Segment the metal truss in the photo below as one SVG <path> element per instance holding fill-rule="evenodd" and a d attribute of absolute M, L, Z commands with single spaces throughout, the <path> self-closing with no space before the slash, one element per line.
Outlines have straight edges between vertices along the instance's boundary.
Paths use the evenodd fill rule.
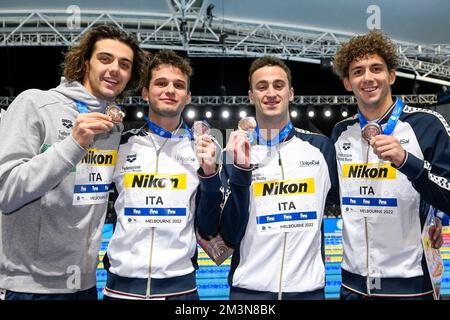
<path fill-rule="evenodd" d="M 143 48 L 152 49 L 166 48 L 186 51 L 189 56 L 228 57 L 257 57 L 270 54 L 289 60 L 320 64 L 321 60 L 331 58 L 342 42 L 348 40 L 352 35 L 336 31 L 290 25 L 276 25 L 263 22 L 252 22 L 233 20 L 214 16 L 206 9 L 210 1 L 186 0 L 166 0 L 169 10 L 165 13 L 141 12 L 143 13 L 91 11 L 82 11 L 74 19 L 74 13 L 60 10 L 20 11 L 0 10 L 0 46 L 70 46 L 77 43 L 81 35 L 94 25 L 100 23 L 112 23 L 123 29 L 136 35 Z M 443 85 L 450 86 L 450 44 L 435 44 L 427 45 L 397 41 L 400 59 L 400 76 Z"/>
<path fill-rule="evenodd" d="M 354 96 L 325 96 L 294 96 L 293 101 L 289 104 L 296 106 L 335 106 L 337 107 L 345 105 L 356 105 L 356 100 Z M 193 96 L 192 98 L 191 105 L 196 106 L 206 106 L 204 105 L 220 107 L 231 105 L 252 105 L 249 100 L 248 96 Z M 400 95 L 401 99 L 407 104 L 414 105 L 435 105 L 437 102 L 437 95 L 432 94 L 430 95 Z M 142 99 L 142 97 L 136 96 L 129 97 L 121 104 L 124 105 L 146 106 L 147 102 Z"/>
<path fill-rule="evenodd" d="M 354 96 L 322 96 L 295 96 L 291 104 L 294 106 L 335 106 L 356 105 L 356 101 Z M 209 106 L 218 107 L 238 105 L 251 105 L 248 96 L 193 96 L 191 104 L 193 106 Z M 427 106 L 436 105 L 438 101 L 437 95 L 432 94 L 430 95 L 400 95 L 400 98 L 407 104 L 412 105 Z M 131 96 L 123 100 L 120 104 L 124 106 L 147 106 L 147 102 L 143 100 L 141 96 Z M 0 107 L 6 108 L 11 104 L 15 97 L 0 97 Z"/>

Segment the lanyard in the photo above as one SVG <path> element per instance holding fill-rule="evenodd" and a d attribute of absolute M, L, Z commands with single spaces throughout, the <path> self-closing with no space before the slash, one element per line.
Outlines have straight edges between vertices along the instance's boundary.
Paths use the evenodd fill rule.
<path fill-rule="evenodd" d="M 388 135 L 392 134 L 396 126 L 404 107 L 404 104 L 401 99 L 397 97 L 396 101 L 395 106 L 384 129 L 382 133 L 386 135 Z M 362 128 L 368 123 L 363 114 L 358 110 L 359 117 L 361 129 Z"/>
<path fill-rule="evenodd" d="M 75 100 L 75 102 L 77 109 L 78 110 L 80 114 L 88 113 L 89 111 L 89 110 L 86 103 L 79 101 Z"/>
<path fill-rule="evenodd" d="M 150 121 L 148 117 L 144 117 L 148 125 L 148 127 L 151 131 L 160 136 L 166 138 L 179 138 L 181 139 L 185 137 L 190 137 L 188 138 L 193 139 L 193 135 L 191 131 L 188 127 L 186 123 L 184 123 L 184 128 L 186 132 L 182 134 L 178 135 L 173 134 L 169 131 L 159 126 L 153 122 Z"/>
<path fill-rule="evenodd" d="M 264 145 L 271 146 L 276 145 L 283 141 L 288 135 L 292 130 L 293 128 L 292 122 L 289 120 L 287 124 L 281 129 L 279 134 L 276 137 L 269 141 L 264 140 L 261 136 L 260 133 L 260 129 L 258 125 L 258 123 L 256 127 L 255 132 L 257 140 L 259 143 Z"/>

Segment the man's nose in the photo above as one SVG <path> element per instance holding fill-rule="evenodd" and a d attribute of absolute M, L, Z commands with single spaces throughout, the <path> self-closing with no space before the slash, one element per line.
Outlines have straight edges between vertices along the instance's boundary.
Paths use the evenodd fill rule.
<path fill-rule="evenodd" d="M 175 87 L 173 83 L 171 82 L 169 82 L 166 88 L 166 93 L 173 94 L 174 94 L 175 90 Z"/>
<path fill-rule="evenodd" d="M 365 81 L 369 81 L 373 79 L 373 75 L 371 71 L 369 70 L 371 69 L 368 69 L 364 71 L 363 76 L 363 80 Z"/>
<path fill-rule="evenodd" d="M 114 61 L 110 64 L 108 70 L 109 68 L 110 73 L 118 73 L 120 68 L 119 63 L 120 62 L 116 59 L 114 59 Z"/>
<path fill-rule="evenodd" d="M 266 94 L 268 96 L 274 96 L 275 94 L 275 90 L 273 86 L 274 85 L 269 85 L 267 89 Z"/>

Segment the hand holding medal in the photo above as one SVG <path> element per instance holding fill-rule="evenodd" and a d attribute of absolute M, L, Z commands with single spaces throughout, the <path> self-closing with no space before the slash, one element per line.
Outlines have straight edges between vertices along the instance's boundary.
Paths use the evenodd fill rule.
<path fill-rule="evenodd" d="M 95 135 L 109 132 L 114 126 L 114 122 L 111 115 L 97 112 L 89 112 L 89 108 L 85 102 L 75 100 L 74 102 L 77 109 L 79 113 L 75 121 L 71 134 L 73 138 L 81 147 L 85 148 L 89 147 L 93 143 Z M 124 114 L 118 107 L 114 107 L 117 108 L 124 116 Z M 118 116 L 115 116 L 115 119 L 118 120 Z"/>
<path fill-rule="evenodd" d="M 366 141 L 370 143 L 371 139 L 378 135 L 379 135 L 382 133 L 382 129 L 380 125 L 377 123 L 367 123 L 363 128 L 361 132 L 362 136 Z"/>
<path fill-rule="evenodd" d="M 226 149 L 228 156 L 233 160 L 234 164 L 245 169 L 249 169 L 251 164 L 250 153 L 250 142 L 249 137 L 251 137 L 257 126 L 256 120 L 252 117 L 244 117 L 239 121 L 238 126 L 238 130 L 231 133 Z"/>
<path fill-rule="evenodd" d="M 363 138 L 370 143 L 370 145 L 373 149 L 374 153 L 382 160 L 389 161 L 397 168 L 402 166 L 406 160 L 407 156 L 407 152 L 402 146 L 397 138 L 392 135 L 402 112 L 404 107 L 404 105 L 401 99 L 397 98 L 388 120 L 383 130 L 378 123 L 368 123 L 363 114 L 359 111 L 358 111 L 360 122 L 362 129 L 361 133 Z"/>
<path fill-rule="evenodd" d="M 71 133 L 73 137 L 82 148 L 88 148 L 94 141 L 95 136 L 99 134 L 107 133 L 114 127 L 114 123 L 112 122 L 110 117 L 104 114 L 97 112 L 91 112 L 89 113 L 79 114 L 76 119 Z"/>
<path fill-rule="evenodd" d="M 198 160 L 203 171 L 206 176 L 212 175 L 217 171 L 216 156 L 216 146 L 213 141 L 210 135 L 210 125 L 205 121 L 195 121 L 192 127 L 192 131 L 194 135 L 195 141 L 195 149 Z"/>
<path fill-rule="evenodd" d="M 375 154 L 382 160 L 388 161 L 392 163 L 397 168 L 403 165 L 406 159 L 407 152 L 401 145 L 398 139 L 392 135 L 388 135 L 380 134 L 382 135 L 377 135 L 370 140 L 370 144 L 372 147 Z"/>
<path fill-rule="evenodd" d="M 401 145 L 397 138 L 391 135 L 387 135 L 383 134 L 382 127 L 377 123 L 368 123 L 362 128 L 361 133 L 362 137 L 368 142 L 373 149 L 374 153 L 382 160 L 391 162 L 394 166 L 398 167 L 402 165 L 406 157 L 406 152 Z"/>

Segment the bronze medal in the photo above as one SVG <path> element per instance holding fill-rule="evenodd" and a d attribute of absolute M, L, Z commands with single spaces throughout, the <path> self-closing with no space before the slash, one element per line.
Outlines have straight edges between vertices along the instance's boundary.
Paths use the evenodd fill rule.
<path fill-rule="evenodd" d="M 207 122 L 203 121 L 194 121 L 192 128 L 192 129 L 194 136 L 200 136 L 204 134 L 210 134 L 210 126 Z"/>
<path fill-rule="evenodd" d="M 113 123 L 118 124 L 123 122 L 123 118 L 125 117 L 125 113 L 117 106 L 113 105 L 108 105 L 105 111 L 105 114 L 111 117 Z"/>
<path fill-rule="evenodd" d="M 249 132 L 251 132 L 255 130 L 257 125 L 256 120 L 252 117 L 245 117 L 241 119 L 240 119 L 238 123 L 238 129 L 242 131 Z"/>
<path fill-rule="evenodd" d="M 381 134 L 382 133 L 382 129 L 380 125 L 377 123 L 368 123 L 363 127 L 361 132 L 362 136 L 366 141 L 370 142 L 371 139 L 376 136 Z"/>

